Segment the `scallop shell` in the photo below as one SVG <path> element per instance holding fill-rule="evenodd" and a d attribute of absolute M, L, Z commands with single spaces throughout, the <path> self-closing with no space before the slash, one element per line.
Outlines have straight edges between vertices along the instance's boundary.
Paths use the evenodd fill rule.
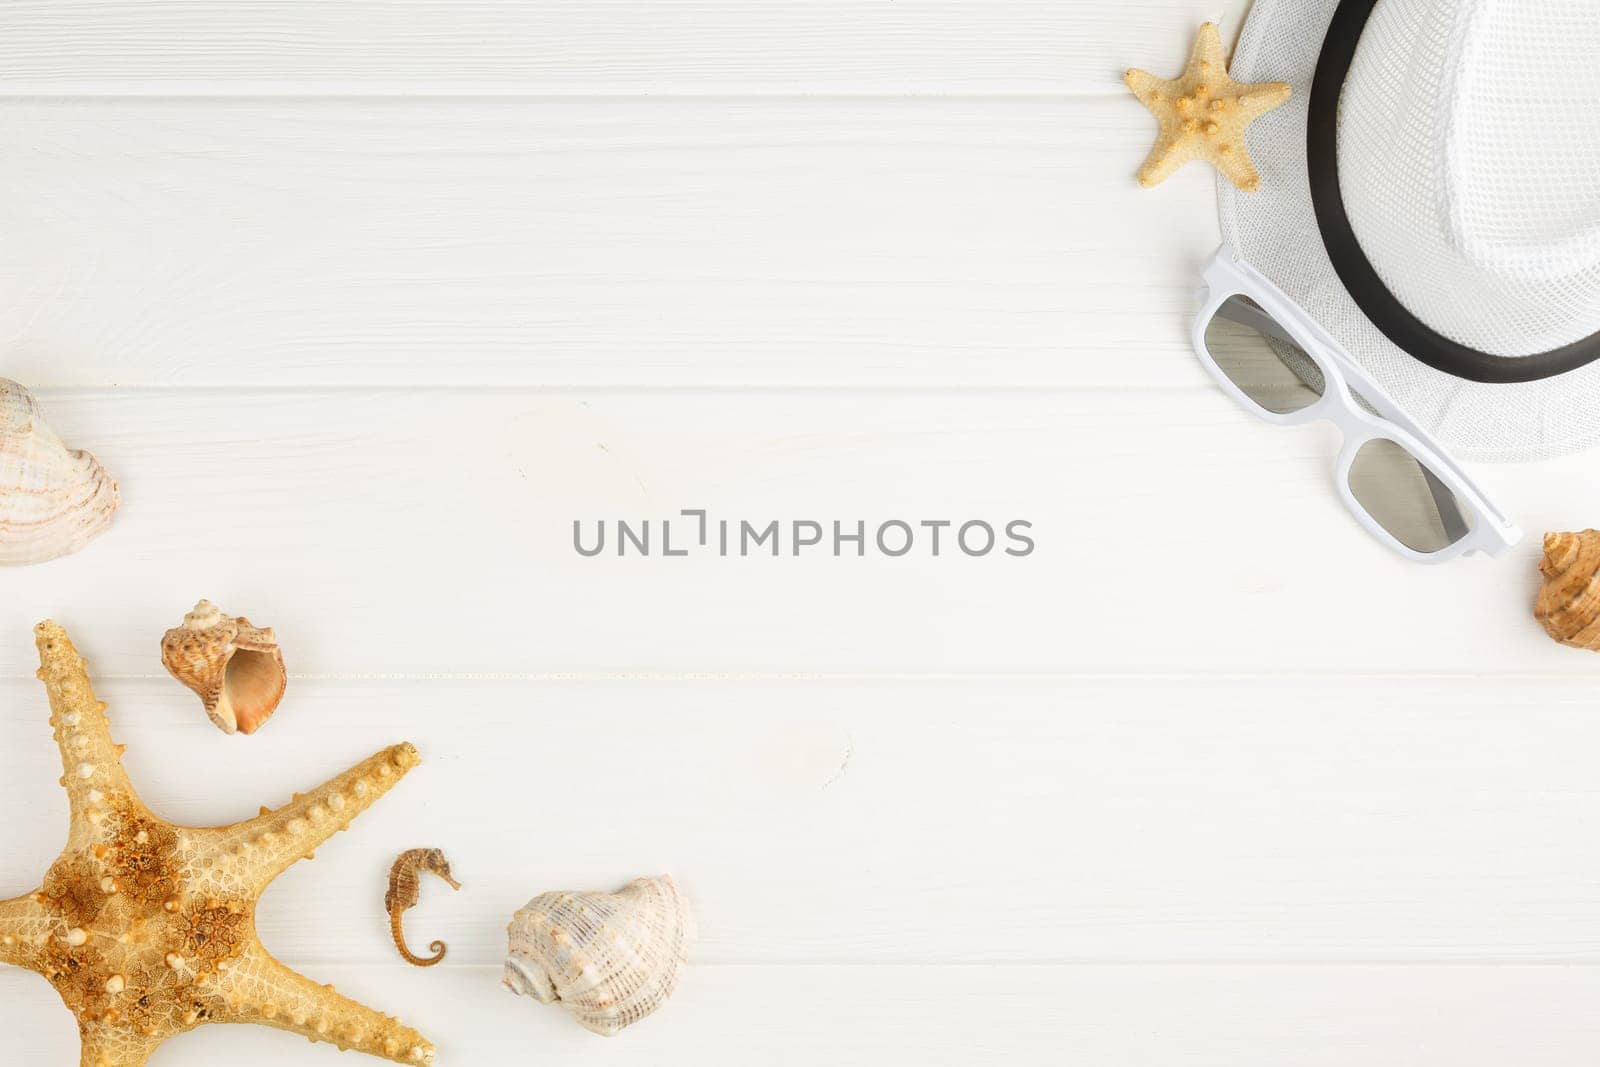
<path fill-rule="evenodd" d="M 1600 532 L 1588 530 L 1578 533 L 1548 533 L 1544 540 L 1544 556 L 1539 566 L 1545 580 L 1537 598 L 1534 614 L 1549 635 L 1558 642 L 1578 648 L 1600 650 L 1600 582 L 1596 581 L 1600 568 Z"/>
<path fill-rule="evenodd" d="M 560 1003 L 584 1028 L 608 1037 L 654 1013 L 673 992 L 695 932 L 689 905 L 669 876 L 636 879 L 618 892 L 552 892 L 536 897 L 512 919 L 503 985 L 513 993 L 530 996 L 542 1003 Z"/>
<path fill-rule="evenodd" d="M 227 734 L 254 732 L 270 718 L 285 693 L 287 678 L 282 653 L 271 628 L 256 628 L 244 617 L 227 616 L 205 599 L 186 615 L 182 626 L 166 631 L 161 642 L 162 660 L 170 674 L 199 695 L 211 720 Z"/>
<path fill-rule="evenodd" d="M 0 377 L 0 565 L 25 565 L 47 561 L 76 552 L 108 527 L 119 505 L 119 489 L 95 457 L 86 451 L 68 449 L 45 422 L 39 402 L 18 383 Z"/>

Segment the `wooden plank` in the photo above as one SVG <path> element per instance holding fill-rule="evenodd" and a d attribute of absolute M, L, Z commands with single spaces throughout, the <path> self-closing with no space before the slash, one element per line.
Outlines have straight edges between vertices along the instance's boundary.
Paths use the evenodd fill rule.
<path fill-rule="evenodd" d="M 1149 118 L 1132 100 L 630 101 L 9 101 L 0 110 L 18 151 L 0 176 L 0 333 L 6 353 L 0 372 L 35 385 L 239 386 L 448 384 L 871 387 L 1197 384 L 1203 380 L 1186 338 L 1200 265 L 1218 243 L 1211 182 L 1198 166 L 1152 195 L 1132 181 L 1152 134 Z"/>
<path fill-rule="evenodd" d="M 544 0 L 536 4 L 488 0 L 260 0 L 247 4 L 218 0 L 7 0 L 0 9 L 0 93 L 176 93 L 782 93 L 1117 92 L 1123 66 L 1179 67 L 1196 24 L 1239 4 L 1228 0 L 1150 0 L 1135 6 L 1063 4 L 1042 0 L 895 0 Z"/>
<path fill-rule="evenodd" d="M 77 557 L 7 573 L 0 623 L 0 676 L 32 677 L 31 625 L 47 615 L 88 631 L 98 668 L 112 675 L 159 675 L 153 643 L 201 595 L 277 627 L 291 645 L 295 671 L 317 675 L 777 672 L 895 674 L 1022 672 L 1537 672 L 1588 677 L 1591 657 L 1552 644 L 1530 617 L 1539 530 L 1585 523 L 1572 491 L 1592 479 L 1583 458 L 1487 472 L 1489 486 L 1534 535 L 1510 557 L 1431 568 L 1405 562 L 1371 539 L 1345 511 L 1331 484 L 1336 442 L 1325 428 L 1283 429 L 1257 422 L 1213 390 L 1020 394 L 549 393 L 537 391 L 48 392 L 45 406 L 67 441 L 96 451 L 122 484 L 125 508 L 110 533 Z M 929 522 L 990 523 L 996 547 L 977 559 L 957 549 L 946 527 L 936 557 Z M 675 552 L 698 526 L 683 509 L 708 510 L 708 543 L 686 557 L 663 557 L 662 522 L 677 519 Z M 654 526 L 653 556 L 619 555 L 618 520 Z M 824 545 L 793 555 L 797 519 L 822 523 Z M 1030 521 L 1033 554 L 1009 557 L 1005 527 Z M 610 523 L 606 552 L 587 559 L 574 550 L 574 522 L 591 550 L 601 519 Z M 889 557 L 906 539 L 889 521 L 913 526 L 910 554 Z M 866 536 L 860 545 L 833 539 L 833 523 Z M 731 523 L 727 555 L 719 545 L 719 522 Z M 974 526 L 968 548 L 987 547 Z"/>
<path fill-rule="evenodd" d="M 1157 679 L 848 683 L 795 681 L 335 682 L 295 679 L 278 717 L 251 739 L 225 739 L 206 722 L 196 700 L 167 678 L 102 683 L 132 777 L 153 809 L 182 824 L 230 823 L 324 780 L 382 746 L 408 738 L 422 750 L 424 765 L 353 827 L 274 884 L 258 918 L 264 940 L 285 959 L 313 965 L 396 963 L 380 904 L 389 863 L 405 847 L 445 847 L 465 890 L 429 885 L 407 926 L 419 940 L 445 939 L 456 963 L 490 965 L 501 959 L 509 914 L 545 889 L 614 886 L 642 873 L 673 872 L 693 901 L 703 936 L 696 958 L 704 963 L 1195 962 L 1594 962 L 1600 955 L 1600 852 L 1587 846 L 1595 799 L 1591 754 L 1598 735 L 1591 683 L 1469 680 Z M 60 847 L 66 812 L 38 683 L 0 684 L 0 799 L 11 812 L 0 897 L 28 892 Z"/>
<path fill-rule="evenodd" d="M 1129 968 L 1103 967 L 692 967 L 675 999 L 660 1014 L 611 1041 L 586 1033 L 555 1009 L 515 1000 L 498 988 L 498 970 L 447 968 L 420 974 L 389 968 L 324 967 L 318 975 L 417 1024 L 440 1046 L 440 1062 L 525 1063 L 534 1049 L 542 1064 L 789 1065 L 915 1063 L 941 1067 L 986 1063 L 1184 1064 L 1199 1067 L 1324 1067 L 1353 1063 L 1390 1062 L 1422 1067 L 1563 1067 L 1592 1061 L 1600 1047 L 1593 1003 L 1600 992 L 1600 971 L 1593 967 Z M 270 1067 L 344 1063 L 329 1045 L 309 1048 L 298 1038 L 267 1029 L 206 1027 L 172 1043 L 159 1054 L 159 1067 Z M 76 1056 L 76 1029 L 47 986 L 26 976 L 0 970 L 0 1020 L 6 1023 L 8 1050 L 26 1064 L 67 1064 Z"/>

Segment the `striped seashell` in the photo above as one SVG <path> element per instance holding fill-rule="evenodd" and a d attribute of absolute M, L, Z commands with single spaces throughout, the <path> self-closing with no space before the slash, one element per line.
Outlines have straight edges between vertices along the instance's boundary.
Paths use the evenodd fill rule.
<path fill-rule="evenodd" d="M 565 1008 L 583 1027 L 608 1037 L 654 1013 L 671 996 L 695 933 L 688 903 L 670 877 L 639 878 L 617 892 L 553 892 L 538 896 L 515 915 L 509 927 L 509 945 L 503 984 L 511 992 Z"/>
<path fill-rule="evenodd" d="M 39 402 L 20 384 L 0 377 L 0 565 L 26 565 L 44 562 L 76 552 L 108 527 L 119 505 L 119 489 L 95 457 L 86 451 L 68 449 L 46 423 Z"/>

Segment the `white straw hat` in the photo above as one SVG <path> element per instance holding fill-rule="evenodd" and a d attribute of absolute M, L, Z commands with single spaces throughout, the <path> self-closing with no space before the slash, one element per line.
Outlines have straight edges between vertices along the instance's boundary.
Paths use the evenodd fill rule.
<path fill-rule="evenodd" d="M 1255 0 L 1230 69 L 1240 82 L 1287 81 L 1295 89 L 1291 102 L 1255 123 L 1248 144 L 1262 177 L 1261 191 L 1249 195 L 1219 181 L 1223 234 L 1236 251 L 1288 294 L 1381 383 L 1407 412 L 1459 456 L 1487 461 L 1553 457 L 1600 443 L 1600 9 L 1590 0 Z"/>

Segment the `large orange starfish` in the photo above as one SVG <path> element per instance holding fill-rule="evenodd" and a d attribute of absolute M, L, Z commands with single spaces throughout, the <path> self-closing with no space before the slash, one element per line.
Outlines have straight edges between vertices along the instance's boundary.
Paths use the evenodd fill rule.
<path fill-rule="evenodd" d="M 83 660 L 62 628 L 47 620 L 34 630 L 56 739 L 60 747 L 71 815 L 67 845 L 36 893 L 0 903 L 0 962 L 29 968 L 49 980 L 78 1020 L 82 1041 L 81 1067 L 142 1067 L 162 1041 L 208 1023 L 249 1023 L 270 1026 L 402 1063 L 432 1064 L 435 1050 L 419 1033 L 299 975 L 272 958 L 255 935 L 255 901 L 270 882 L 365 810 L 420 761 L 409 743 L 385 750 L 282 808 L 226 828 L 185 828 L 158 819 L 141 803 L 121 766 L 122 747 L 112 744 L 104 704 L 94 696 Z"/>

